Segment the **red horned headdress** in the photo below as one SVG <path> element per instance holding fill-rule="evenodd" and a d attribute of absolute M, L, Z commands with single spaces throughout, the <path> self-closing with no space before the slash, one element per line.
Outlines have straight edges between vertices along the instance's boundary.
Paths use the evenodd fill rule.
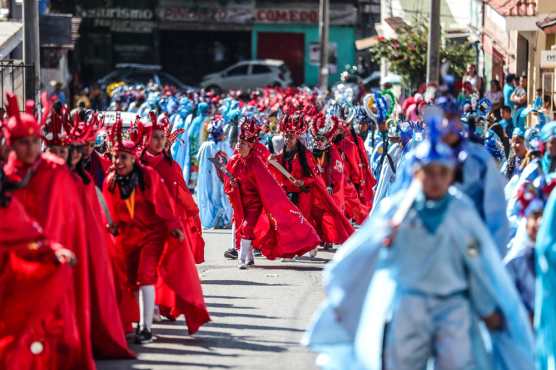
<path fill-rule="evenodd" d="M 240 134 L 239 136 L 240 140 L 246 141 L 251 143 L 255 143 L 258 139 L 258 136 L 261 130 L 261 128 L 257 121 L 256 117 L 242 117 L 239 123 L 240 125 Z"/>
<path fill-rule="evenodd" d="M 144 131 L 144 127 L 138 116 L 129 130 L 129 139 L 125 139 L 123 136 L 123 122 L 119 113 L 117 113 L 116 120 L 109 132 L 109 139 L 113 152 L 126 152 L 136 156 L 140 153 L 143 147 Z"/>
<path fill-rule="evenodd" d="M 6 94 L 7 102 L 6 108 L 7 114 L 7 121 L 5 125 L 5 133 L 8 143 L 10 143 L 17 139 L 28 136 L 34 136 L 41 137 L 41 131 L 38 123 L 34 115 L 34 105 L 26 104 L 26 112 L 20 112 L 18 105 L 17 98 L 13 93 L 9 92 Z"/>
<path fill-rule="evenodd" d="M 315 147 L 318 149 L 323 150 L 329 147 L 333 139 L 336 135 L 338 131 L 339 127 L 339 121 L 336 117 L 332 116 L 327 117 L 322 113 L 318 113 L 312 118 L 310 125 L 310 131 L 315 140 Z"/>
<path fill-rule="evenodd" d="M 288 135 L 295 136 L 299 136 L 304 134 L 307 130 L 307 124 L 304 118 L 304 115 L 299 111 L 289 114 L 284 115 L 284 116 L 280 122 L 279 128 L 282 133 Z"/>

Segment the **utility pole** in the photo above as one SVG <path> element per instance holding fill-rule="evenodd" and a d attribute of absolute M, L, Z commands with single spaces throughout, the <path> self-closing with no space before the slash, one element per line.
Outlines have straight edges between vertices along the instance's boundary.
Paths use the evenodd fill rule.
<path fill-rule="evenodd" d="M 38 87 L 40 82 L 40 55 L 39 32 L 38 0 L 23 0 L 23 31 L 24 35 L 23 52 L 23 57 L 25 66 L 24 70 L 25 98 L 36 100 Z"/>
<path fill-rule="evenodd" d="M 329 0 L 320 0 L 319 9 L 319 33 L 320 39 L 319 72 L 319 80 L 320 88 L 324 90 L 328 88 L 329 67 L 328 66 L 328 54 L 329 32 Z"/>
<path fill-rule="evenodd" d="M 427 75 L 426 77 L 427 83 L 439 83 L 439 55 L 441 31 L 440 20 L 440 10 L 441 0 L 431 0 L 430 16 L 429 23 L 428 47 L 427 60 Z"/>

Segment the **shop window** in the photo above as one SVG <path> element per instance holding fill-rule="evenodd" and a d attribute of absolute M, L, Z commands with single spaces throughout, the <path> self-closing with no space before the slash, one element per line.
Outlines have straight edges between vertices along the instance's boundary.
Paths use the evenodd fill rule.
<path fill-rule="evenodd" d="M 247 75 L 248 69 L 248 65 L 241 65 L 230 70 L 225 74 L 228 76 L 234 76 Z"/>
<path fill-rule="evenodd" d="M 264 65 L 257 65 L 257 64 L 252 66 L 252 74 L 266 74 L 271 73 L 271 69 L 268 67 Z"/>

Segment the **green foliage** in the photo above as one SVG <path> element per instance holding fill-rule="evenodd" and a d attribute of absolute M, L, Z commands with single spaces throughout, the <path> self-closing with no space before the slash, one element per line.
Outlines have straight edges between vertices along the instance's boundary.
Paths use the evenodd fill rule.
<path fill-rule="evenodd" d="M 369 51 L 374 62 L 379 63 L 382 58 L 385 58 L 389 64 L 389 70 L 401 76 L 406 86 L 414 88 L 426 81 L 426 75 L 428 28 L 426 24 L 422 22 L 418 22 L 415 24 L 398 30 L 398 37 L 395 39 L 387 39 L 380 37 L 378 43 L 370 48 Z M 440 60 L 450 62 L 451 70 L 457 77 L 461 77 L 465 71 L 466 65 L 473 62 L 474 58 L 474 54 L 473 49 L 470 43 L 457 44 L 452 42 L 447 42 L 445 46 L 440 48 Z"/>

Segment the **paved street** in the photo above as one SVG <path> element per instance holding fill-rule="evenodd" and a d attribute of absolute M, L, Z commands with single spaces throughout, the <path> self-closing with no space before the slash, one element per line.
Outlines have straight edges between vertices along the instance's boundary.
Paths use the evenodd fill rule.
<path fill-rule="evenodd" d="M 204 291 L 212 322 L 205 326 L 193 337 L 186 336 L 183 320 L 155 324 L 153 332 L 158 338 L 157 342 L 141 347 L 133 347 L 139 354 L 138 359 L 133 361 L 98 361 L 99 370 L 132 369 L 154 369 L 158 370 L 183 369 L 285 369 L 306 370 L 315 369 L 314 355 L 298 344 L 314 310 L 322 300 L 321 272 L 325 264 L 333 255 L 320 251 L 317 259 L 284 263 L 279 260 L 271 261 L 257 258 L 257 268 L 245 271 L 238 271 L 235 261 L 226 261 L 221 254 L 231 243 L 231 233 L 227 231 L 205 232 L 206 248 L 206 261 L 200 268 Z"/>

